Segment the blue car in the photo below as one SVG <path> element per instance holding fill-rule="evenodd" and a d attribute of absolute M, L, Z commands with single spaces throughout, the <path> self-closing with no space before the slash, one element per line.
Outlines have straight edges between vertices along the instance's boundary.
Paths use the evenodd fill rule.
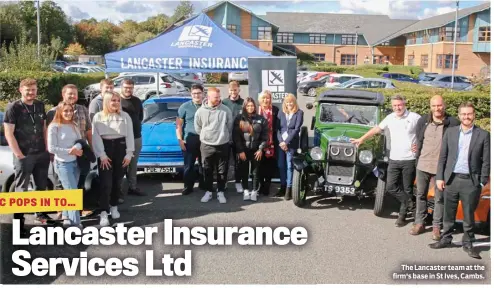
<path fill-rule="evenodd" d="M 399 81 L 407 82 L 418 83 L 419 81 L 418 79 L 414 79 L 414 78 L 408 75 L 399 73 L 385 73 L 381 75 L 384 78 L 386 78 Z"/>
<path fill-rule="evenodd" d="M 191 100 L 191 97 L 179 96 L 160 95 L 149 98 L 143 104 L 144 117 L 142 123 L 142 149 L 138 161 L 138 171 L 149 173 L 182 174 L 184 166 L 184 160 L 182 152 L 176 136 L 176 128 L 175 123 L 179 108 L 183 103 Z"/>

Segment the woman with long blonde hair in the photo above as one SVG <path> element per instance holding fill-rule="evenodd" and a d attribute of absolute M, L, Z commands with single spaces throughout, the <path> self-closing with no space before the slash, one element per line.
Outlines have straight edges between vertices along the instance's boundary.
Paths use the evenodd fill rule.
<path fill-rule="evenodd" d="M 81 143 L 76 143 L 81 137 L 79 128 L 74 124 L 74 106 L 68 103 L 62 101 L 57 106 L 54 118 L 48 127 L 47 137 L 48 151 L 55 156 L 53 164 L 57 175 L 61 183 L 64 190 L 68 190 L 77 189 L 79 179 L 80 171 L 78 164 L 77 157 L 82 156 L 83 152 Z M 76 210 L 67 210 L 62 212 L 63 227 L 74 226 L 82 227 L 80 217 L 80 211 Z"/>
<path fill-rule="evenodd" d="M 134 145 L 133 124 L 129 115 L 121 109 L 121 100 L 120 95 L 114 92 L 107 92 L 103 94 L 103 109 L 94 116 L 92 124 L 93 128 L 92 131 L 93 135 L 92 142 L 94 153 L 98 160 L 98 169 L 100 181 L 100 209 L 101 207 L 100 222 L 100 226 L 109 226 L 108 213 L 111 214 L 112 219 L 118 219 L 120 216 L 117 206 L 121 187 L 121 182 L 125 173 L 125 169 L 129 164 L 133 156 L 134 150 Z"/>
<path fill-rule="evenodd" d="M 268 124 L 268 139 L 264 150 L 264 156 L 261 160 L 260 167 L 260 175 L 261 193 L 265 195 L 269 195 L 272 178 L 276 175 L 278 168 L 276 160 L 277 148 L 279 144 L 277 137 L 278 119 L 279 107 L 272 105 L 272 93 L 268 89 L 259 94 L 258 100 L 259 104 L 258 114 L 265 118 Z M 284 195 L 276 195 L 278 196 L 285 196 Z"/>
<path fill-rule="evenodd" d="M 279 142 L 278 155 L 278 166 L 280 170 L 281 189 L 280 194 L 285 194 L 285 200 L 290 200 L 292 195 L 292 186 L 293 168 L 292 159 L 296 151 L 299 147 L 300 137 L 299 135 L 303 121 L 304 113 L 298 106 L 296 97 L 290 93 L 283 99 L 282 110 L 278 115 L 278 120 L 280 125 L 277 131 L 277 137 Z"/>

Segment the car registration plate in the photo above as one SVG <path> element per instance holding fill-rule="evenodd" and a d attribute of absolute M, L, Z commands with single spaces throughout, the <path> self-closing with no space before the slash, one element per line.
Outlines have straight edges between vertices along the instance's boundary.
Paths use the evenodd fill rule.
<path fill-rule="evenodd" d="M 146 173 L 176 173 L 176 168 L 174 167 L 152 167 L 150 168 L 145 168 L 144 171 Z"/>
<path fill-rule="evenodd" d="M 328 188 L 329 192 L 334 192 L 344 194 L 354 194 L 355 192 L 355 187 L 345 186 L 336 186 L 330 185 Z"/>

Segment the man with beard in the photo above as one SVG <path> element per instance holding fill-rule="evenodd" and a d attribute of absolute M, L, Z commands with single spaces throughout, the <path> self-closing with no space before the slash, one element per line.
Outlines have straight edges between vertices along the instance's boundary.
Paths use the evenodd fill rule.
<path fill-rule="evenodd" d="M 176 135 L 184 156 L 184 188 L 182 192 L 183 195 L 187 195 L 193 192 L 194 183 L 197 177 L 195 174 L 195 165 L 196 159 L 199 159 L 199 188 L 204 189 L 203 181 L 201 157 L 201 152 L 200 150 L 201 144 L 199 136 L 196 132 L 194 125 L 194 121 L 195 115 L 198 109 L 201 108 L 203 100 L 203 92 L 204 88 L 198 84 L 194 84 L 191 88 L 191 94 L 192 100 L 184 103 L 178 108 L 178 116 L 176 120 Z"/>
<path fill-rule="evenodd" d="M 12 102 L 7 105 L 4 118 L 4 124 L 5 136 L 10 148 L 14 155 L 14 180 L 15 192 L 23 192 L 28 191 L 31 178 L 32 175 L 37 191 L 42 191 L 47 189 L 48 171 L 50 160 L 49 154 L 47 149 L 46 124 L 46 115 L 44 103 L 36 99 L 37 95 L 37 83 L 35 79 L 28 79 L 21 80 L 19 87 L 21 98 Z M 35 213 L 36 218 L 35 223 L 46 224 L 50 223 L 53 220 L 45 213 Z M 20 220 L 21 233 L 24 235 L 26 231 L 24 228 L 24 213 L 14 213 L 14 220 Z"/>
<path fill-rule="evenodd" d="M 232 119 L 235 119 L 238 115 L 242 113 L 243 103 L 244 105 L 244 99 L 240 97 L 240 84 L 236 81 L 231 81 L 229 84 L 229 96 L 227 99 L 223 100 L 223 104 L 228 107 L 231 111 L 232 115 Z M 237 155 L 235 144 L 231 143 L 230 151 L 232 158 L 234 162 L 234 168 L 235 186 L 238 193 L 243 193 L 243 190 L 241 182 L 240 165 L 240 160 Z"/>
<path fill-rule="evenodd" d="M 81 139 L 87 143 L 90 148 L 92 144 L 92 127 L 88 109 L 83 105 L 77 104 L 78 100 L 78 88 L 73 84 L 67 84 L 62 89 L 62 100 L 67 103 L 73 105 L 75 109 L 73 118 L 76 125 L 79 128 Z M 84 189 L 84 184 L 87 176 L 90 170 L 90 163 L 84 163 L 86 165 L 79 165 L 80 172 L 79 182 L 77 187 L 80 189 Z M 47 126 L 50 124 L 54 117 L 56 112 L 57 106 L 55 106 L 47 112 Z M 55 189 L 59 190 L 63 190 L 61 182 L 56 173 L 53 173 L 55 182 Z M 83 216 L 87 216 L 93 212 L 89 211 L 84 211 L 80 214 Z M 57 218 L 62 217 L 61 212 L 59 212 Z M 51 160 L 53 163 L 53 155 L 51 155 Z M 79 164 L 83 162 L 79 160 Z"/>
<path fill-rule="evenodd" d="M 205 188 L 206 192 L 200 202 L 207 202 L 212 199 L 213 183 L 213 172 L 217 169 L 217 198 L 220 203 L 226 203 L 226 199 L 224 193 L 226 188 L 230 143 L 232 140 L 233 120 L 231 111 L 226 106 L 222 104 L 219 89 L 212 87 L 207 92 L 208 100 L 198 110 L 195 115 L 194 122 L 196 133 L 199 135 L 201 144 L 200 149 L 204 174 Z"/>
<path fill-rule="evenodd" d="M 422 116 L 417 123 L 417 144 L 413 146 L 414 153 L 417 152 L 416 182 L 417 190 L 416 200 L 417 204 L 414 224 L 409 233 L 412 235 L 418 235 L 426 231 L 424 223 L 427 216 L 427 196 L 431 179 L 434 177 L 437 170 L 437 165 L 441 148 L 442 138 L 447 128 L 460 125 L 460 121 L 446 113 L 446 107 L 443 98 L 438 95 L 434 95 L 430 101 L 430 113 Z M 443 193 L 435 187 L 434 211 L 433 222 L 433 240 L 439 240 L 442 223 L 444 205 L 443 202 Z"/>
<path fill-rule="evenodd" d="M 474 229 L 475 222 L 474 213 L 478 205 L 482 188 L 488 183 L 490 172 L 490 133 L 474 125 L 475 115 L 475 109 L 472 103 L 462 103 L 458 110 L 461 123 L 460 127 L 449 127 L 445 133 L 440 153 L 436 177 L 436 184 L 439 190 L 444 191 L 444 209 L 443 232 L 439 241 L 428 246 L 433 249 L 449 247 L 453 239 L 453 235 L 459 201 L 462 201 L 463 219 L 463 249 L 470 257 L 480 259 L 479 253 L 475 251 L 472 244 L 475 240 Z"/>

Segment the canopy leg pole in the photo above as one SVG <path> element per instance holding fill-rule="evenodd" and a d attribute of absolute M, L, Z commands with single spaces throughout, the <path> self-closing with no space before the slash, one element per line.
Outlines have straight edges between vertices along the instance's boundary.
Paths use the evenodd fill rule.
<path fill-rule="evenodd" d="M 157 91 L 156 94 L 157 96 L 160 95 L 159 89 L 160 87 L 159 83 L 160 81 L 159 82 L 160 78 L 160 74 L 158 71 L 157 75 L 157 79 L 156 83 L 157 87 Z"/>

